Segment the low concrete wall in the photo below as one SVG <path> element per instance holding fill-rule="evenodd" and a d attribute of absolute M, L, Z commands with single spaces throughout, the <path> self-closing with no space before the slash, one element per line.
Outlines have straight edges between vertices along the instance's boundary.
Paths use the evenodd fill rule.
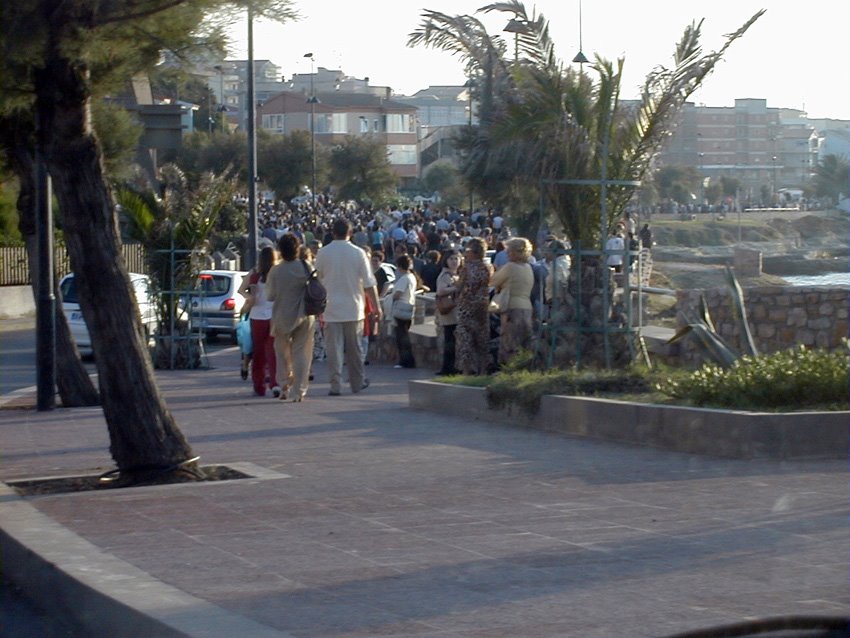
<path fill-rule="evenodd" d="M 35 315 L 35 305 L 31 286 L 27 285 L 25 286 L 3 286 L 0 290 L 0 319 L 7 319 L 31 316 Z"/>
<path fill-rule="evenodd" d="M 848 453 L 848 427 L 850 412 L 757 413 L 634 403 L 592 398 L 557 396 L 543 396 L 538 414 L 529 415 L 515 407 L 499 411 L 488 408 L 484 389 L 444 384 L 431 381 L 410 381 L 409 403 L 412 408 L 457 415 L 480 420 L 528 427 L 586 438 L 666 449 L 672 451 L 732 458 L 803 459 L 846 458 Z"/>

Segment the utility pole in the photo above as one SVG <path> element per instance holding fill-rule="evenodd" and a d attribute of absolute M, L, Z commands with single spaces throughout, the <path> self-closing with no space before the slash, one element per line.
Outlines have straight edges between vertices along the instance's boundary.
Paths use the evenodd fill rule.
<path fill-rule="evenodd" d="M 316 163 L 315 140 L 315 106 L 318 102 L 314 90 L 314 63 L 313 52 L 305 53 L 303 57 L 310 59 L 311 68 L 310 79 L 310 96 L 307 101 L 310 105 L 310 125 L 311 147 L 311 199 L 314 213 L 316 209 Z"/>

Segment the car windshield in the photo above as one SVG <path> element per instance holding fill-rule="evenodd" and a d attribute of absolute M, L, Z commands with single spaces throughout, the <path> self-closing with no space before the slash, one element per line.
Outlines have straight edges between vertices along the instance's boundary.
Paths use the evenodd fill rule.
<path fill-rule="evenodd" d="M 216 275 L 204 273 L 200 275 L 196 283 L 195 289 L 207 295 L 212 296 L 223 295 L 229 293 L 231 282 L 231 277 L 223 275 Z"/>
<path fill-rule="evenodd" d="M 69 303 L 79 303 L 79 300 L 76 287 L 75 278 L 73 277 L 68 277 L 61 282 L 60 289 L 62 301 Z"/>

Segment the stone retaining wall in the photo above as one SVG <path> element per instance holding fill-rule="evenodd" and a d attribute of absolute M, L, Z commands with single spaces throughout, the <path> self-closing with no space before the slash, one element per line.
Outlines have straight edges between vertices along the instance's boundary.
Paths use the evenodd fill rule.
<path fill-rule="evenodd" d="M 841 345 L 841 339 L 848 336 L 848 295 L 850 288 L 842 286 L 770 286 L 744 289 L 744 297 L 750 329 L 760 353 L 773 353 L 799 344 L 836 350 Z M 737 321 L 730 290 L 724 288 L 702 290 L 681 290 L 677 292 L 677 310 L 692 318 L 697 318 L 700 295 L 704 295 L 710 316 L 720 336 L 734 349 L 743 351 L 743 336 Z M 704 359 L 693 338 L 686 338 L 681 343 L 679 353 L 680 361 L 686 365 L 699 365 Z"/>

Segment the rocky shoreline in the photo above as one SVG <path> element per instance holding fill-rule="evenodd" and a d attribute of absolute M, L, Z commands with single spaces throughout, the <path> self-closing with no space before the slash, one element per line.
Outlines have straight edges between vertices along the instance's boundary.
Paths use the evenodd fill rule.
<path fill-rule="evenodd" d="M 686 223 L 678 225 L 659 223 L 657 244 L 653 249 L 654 272 L 672 288 L 705 288 L 725 285 L 723 274 L 725 265 L 732 263 L 735 247 L 762 252 L 762 276 L 741 278 L 744 286 L 779 285 L 785 283 L 784 277 L 821 275 L 847 271 L 850 252 L 847 215 L 836 211 L 817 213 L 796 213 L 794 218 L 774 218 L 761 220 L 742 229 L 743 241 L 739 243 L 726 225 L 707 223 L 689 228 Z M 707 234 L 731 240 L 719 245 L 698 245 Z"/>

